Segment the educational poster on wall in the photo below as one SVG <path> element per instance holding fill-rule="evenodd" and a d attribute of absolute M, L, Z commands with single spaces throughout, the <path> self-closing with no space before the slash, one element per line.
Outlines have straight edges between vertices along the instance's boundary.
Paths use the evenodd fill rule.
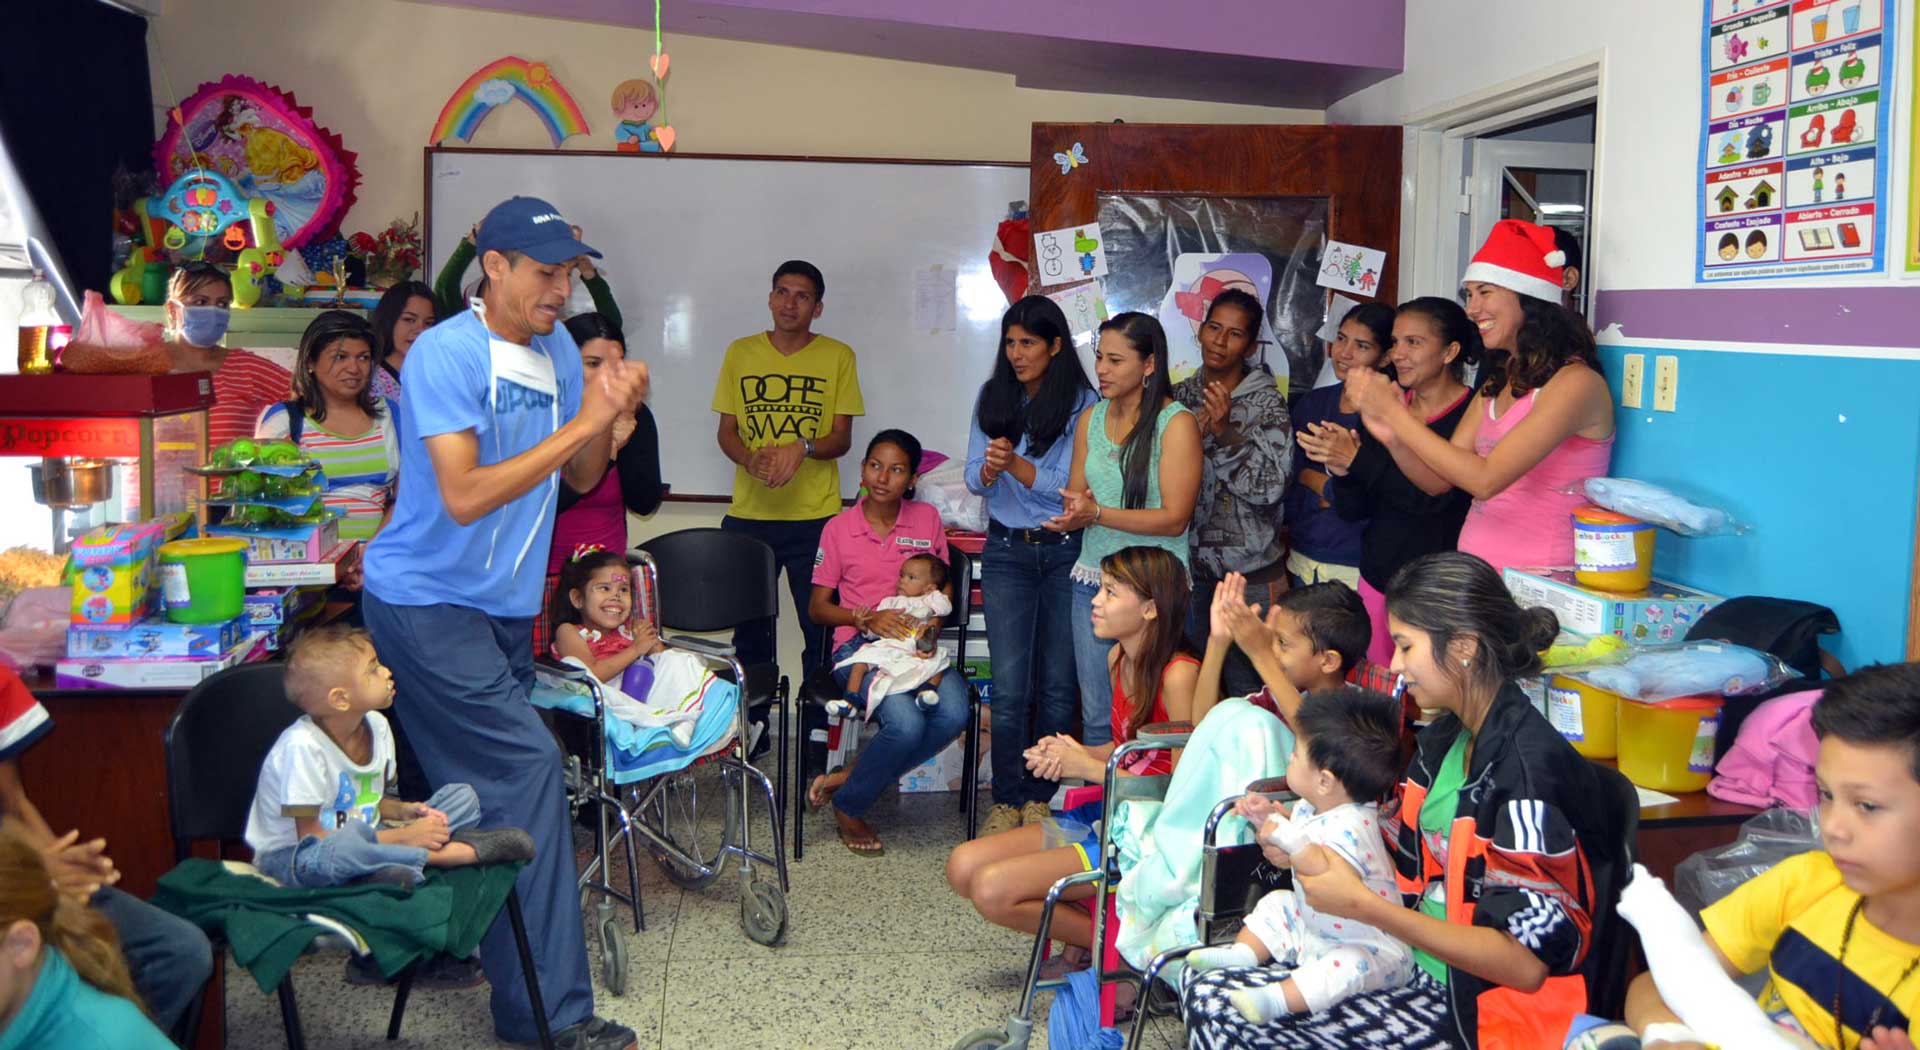
<path fill-rule="evenodd" d="M 1884 268 L 1889 157 L 1886 152 L 1892 83 L 1892 15 L 1899 5 L 1885 0 L 1706 0 L 1703 39 L 1703 118 L 1697 277 L 1703 282 L 1880 271 Z"/>

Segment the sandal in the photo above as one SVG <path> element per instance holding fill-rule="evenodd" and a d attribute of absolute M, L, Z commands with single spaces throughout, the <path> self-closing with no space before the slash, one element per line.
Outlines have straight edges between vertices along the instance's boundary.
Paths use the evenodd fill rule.
<path fill-rule="evenodd" d="M 865 822 L 859 818 L 849 816 L 836 810 L 835 814 L 837 831 L 842 844 L 856 855 L 864 857 L 877 857 L 883 855 L 885 851 L 884 845 Z M 849 828 L 849 823 L 856 825 Z"/>

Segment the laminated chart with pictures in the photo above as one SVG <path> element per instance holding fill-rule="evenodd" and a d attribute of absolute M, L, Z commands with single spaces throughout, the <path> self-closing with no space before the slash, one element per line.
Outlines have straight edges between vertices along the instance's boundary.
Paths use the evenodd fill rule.
<path fill-rule="evenodd" d="M 1883 269 L 1888 158 L 1886 143 L 1894 52 L 1891 19 L 1900 4 L 1879 0 L 1706 0 L 1703 40 L 1703 117 L 1698 276 L 1703 281 L 1879 271 Z"/>

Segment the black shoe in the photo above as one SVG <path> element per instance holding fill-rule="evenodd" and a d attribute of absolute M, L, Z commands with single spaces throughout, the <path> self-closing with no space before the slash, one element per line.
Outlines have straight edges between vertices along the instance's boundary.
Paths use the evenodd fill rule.
<path fill-rule="evenodd" d="M 553 1034 L 553 1042 L 556 1050 L 637 1050 L 637 1037 L 633 1030 L 596 1016 Z M 538 1040 L 508 1044 L 523 1047 L 538 1047 Z"/>
<path fill-rule="evenodd" d="M 531 861 L 535 855 L 535 844 L 528 832 L 515 828 L 456 831 L 450 837 L 450 841 L 465 844 L 474 849 L 479 864 Z"/>
<path fill-rule="evenodd" d="M 446 953 L 438 953 L 420 962 L 415 973 L 413 987 L 434 990 L 459 990 L 477 987 L 486 983 L 486 978 L 478 957 L 458 958 Z"/>

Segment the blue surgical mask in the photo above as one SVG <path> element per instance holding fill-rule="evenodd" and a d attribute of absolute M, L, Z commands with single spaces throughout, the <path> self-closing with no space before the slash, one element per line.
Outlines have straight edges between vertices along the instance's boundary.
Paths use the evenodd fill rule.
<path fill-rule="evenodd" d="M 186 306 L 182 308 L 181 337 L 189 344 L 199 347 L 211 347 L 217 344 L 228 331 L 231 313 L 228 308 L 215 306 Z"/>

